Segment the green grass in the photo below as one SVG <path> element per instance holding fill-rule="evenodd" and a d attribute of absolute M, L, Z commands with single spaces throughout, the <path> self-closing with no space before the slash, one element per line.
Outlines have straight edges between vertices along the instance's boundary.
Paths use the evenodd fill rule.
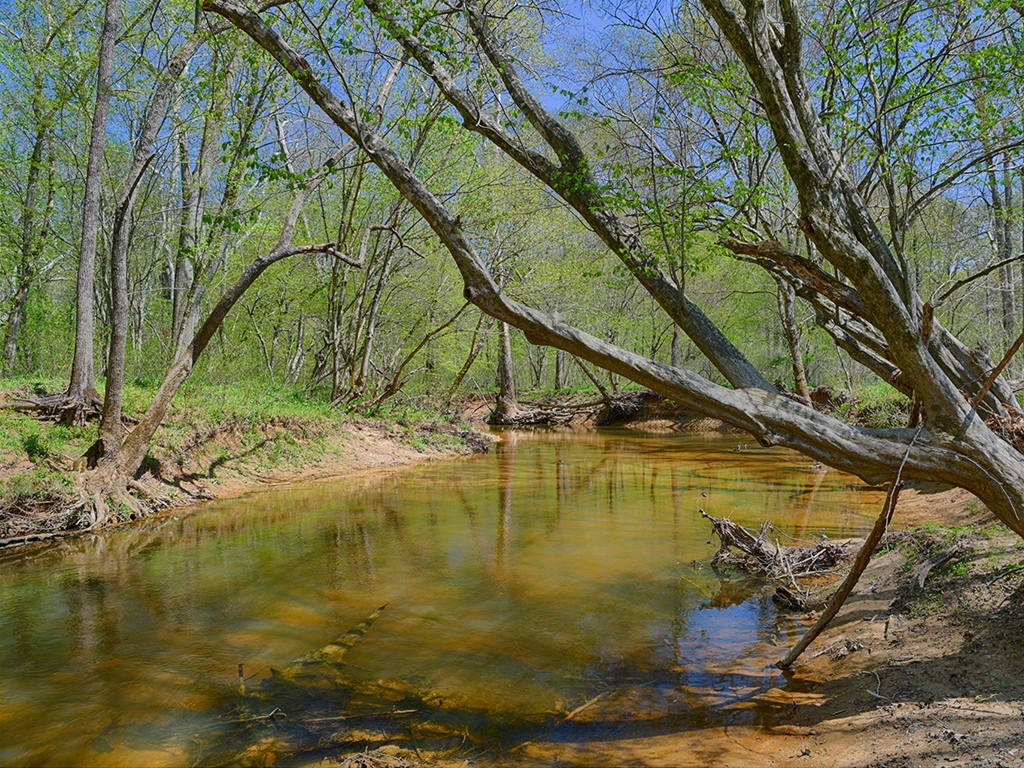
<path fill-rule="evenodd" d="M 255 384 L 216 385 L 187 382 L 174 399 L 150 447 L 150 456 L 164 459 L 177 457 L 183 451 L 191 455 L 213 439 L 229 437 L 229 445 L 207 461 L 245 460 L 265 469 L 281 465 L 297 465 L 323 454 L 325 439 L 350 418 L 320 399 L 310 397 L 300 390 Z M 49 482 L 52 467 L 67 467 L 84 453 L 97 437 L 97 424 L 74 428 L 39 421 L 31 415 L 4 408 L 0 410 L 0 463 L 13 468 L 30 462 L 33 469 L 21 473 L 23 486 L 8 490 L 23 494 L 38 486 L 40 494 L 52 489 Z M 55 379 L 31 378 L 0 380 L 0 390 L 12 398 L 60 392 L 65 384 Z M 135 418 L 141 417 L 152 401 L 159 382 L 138 379 L 125 385 L 124 413 Z M 37 467 L 44 475 L 34 472 Z"/>
<path fill-rule="evenodd" d="M 352 415 L 296 388 L 270 386 L 260 383 L 213 384 L 189 380 L 179 391 L 149 446 L 147 464 L 156 471 L 165 466 L 207 476 L 217 481 L 234 472 L 246 475 L 295 470 L 346 452 L 345 442 L 339 438 L 348 422 L 368 414 Z M 82 456 L 98 437 L 96 423 L 76 429 L 37 421 L 33 416 L 0 408 L 0 466 L 19 473 L 0 488 L 4 500 L 27 496 L 41 498 L 61 495 L 72 487 L 71 463 Z M 416 405 L 389 401 L 372 415 L 383 422 L 387 433 L 424 453 L 432 449 L 450 452 L 466 449 L 466 440 L 438 422 L 439 414 Z M 126 384 L 124 396 L 125 413 L 138 419 L 151 403 L 159 382 L 141 379 Z M 9 398 L 62 391 L 63 382 L 36 378 L 0 380 L 0 388 Z"/>
<path fill-rule="evenodd" d="M 856 403 L 853 416 L 857 423 L 870 427 L 885 428 L 905 427 L 909 418 L 910 402 L 908 398 L 886 382 L 879 381 L 859 388 L 854 392 Z"/>

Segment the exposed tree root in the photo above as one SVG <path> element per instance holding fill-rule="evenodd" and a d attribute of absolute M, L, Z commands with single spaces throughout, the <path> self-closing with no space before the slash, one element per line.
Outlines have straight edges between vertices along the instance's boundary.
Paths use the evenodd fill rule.
<path fill-rule="evenodd" d="M 928 578 L 934 570 L 952 561 L 959 560 L 971 550 L 965 542 L 961 540 L 952 545 L 949 549 L 937 553 L 918 565 L 913 574 L 913 582 L 918 590 L 923 590 Z"/>
<path fill-rule="evenodd" d="M 64 393 L 56 394 L 41 393 L 35 397 L 16 399 L 11 407 L 20 412 L 34 415 L 38 420 L 58 422 L 66 426 L 81 426 L 100 417 L 102 409 L 102 400 L 97 394 L 87 395 L 80 399 Z"/>
<path fill-rule="evenodd" d="M 531 407 L 527 411 L 521 404 L 514 412 L 494 410 L 488 417 L 487 423 L 496 426 L 553 426 L 569 424 L 579 421 L 581 412 L 593 410 L 593 404 L 578 406 Z"/>
<path fill-rule="evenodd" d="M 596 417 L 595 421 L 598 426 L 608 426 L 637 418 L 664 405 L 664 400 L 662 396 L 649 390 L 642 390 L 610 395 L 601 408 Z"/>
<path fill-rule="evenodd" d="M 543 399 L 527 402 L 516 401 L 511 408 L 507 400 L 498 399 L 487 419 L 487 423 L 498 426 L 554 426 L 595 420 L 599 409 L 606 404 L 605 400 L 570 401 L 566 403 L 565 398 Z"/>
<path fill-rule="evenodd" d="M 140 519 L 169 504 L 169 499 L 155 492 L 135 478 L 128 478 L 109 468 L 102 467 L 79 474 L 77 508 L 83 529 L 90 530 L 114 523 Z"/>
<path fill-rule="evenodd" d="M 58 489 L 40 497 L 21 497 L 5 501 L 0 508 L 0 548 L 101 528 L 110 524 L 140 519 L 170 504 L 170 499 L 135 478 L 124 478 L 108 469 L 100 468 L 79 473 L 73 476 L 75 487 L 70 491 Z"/>

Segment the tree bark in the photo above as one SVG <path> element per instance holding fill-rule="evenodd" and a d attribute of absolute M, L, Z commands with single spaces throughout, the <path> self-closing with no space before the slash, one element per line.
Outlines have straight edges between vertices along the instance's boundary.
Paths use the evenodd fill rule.
<path fill-rule="evenodd" d="M 800 331 L 796 323 L 795 306 L 795 293 L 791 285 L 784 280 L 777 278 L 779 311 L 790 357 L 796 394 L 808 405 L 812 405 L 809 388 L 804 367 L 802 353 L 800 349 Z"/>
<path fill-rule="evenodd" d="M 100 197 L 102 182 L 102 172 L 111 90 L 115 43 L 119 18 L 119 0 L 106 0 L 97 69 L 97 96 L 93 114 L 82 211 L 82 228 L 76 288 L 76 322 L 75 347 L 67 396 L 73 406 L 65 419 L 72 423 L 81 423 L 89 410 L 98 406 L 100 398 L 95 388 L 94 353 L 95 317 L 93 299 L 95 267 L 100 214 Z"/>
<path fill-rule="evenodd" d="M 175 258 L 172 304 L 172 336 L 175 341 L 175 357 L 179 356 L 195 332 L 198 316 L 193 306 L 196 271 L 206 200 L 216 166 L 217 157 L 221 149 L 221 133 L 230 83 L 236 68 L 235 53 L 229 53 L 227 64 L 222 69 L 218 55 L 211 66 L 211 84 L 197 159 L 193 169 L 187 143 L 182 136 L 178 146 L 182 208 L 177 251 Z"/>
<path fill-rule="evenodd" d="M 814 624 L 783 659 L 778 662 L 777 666 L 783 669 L 788 669 L 811 643 L 828 625 L 835 617 L 859 580 L 870 561 L 871 556 L 888 527 L 895 509 L 903 483 L 897 478 L 890 486 L 880 514 L 860 550 L 850 571 L 825 609 Z"/>
<path fill-rule="evenodd" d="M 498 357 L 496 379 L 497 377 L 498 392 L 494 409 L 488 419 L 490 424 L 510 424 L 514 422 L 519 410 L 514 374 L 509 327 L 506 322 L 498 322 Z"/>
<path fill-rule="evenodd" d="M 29 163 L 24 199 L 22 204 L 20 258 L 17 270 L 15 291 L 12 297 L 3 344 L 3 374 L 10 375 L 16 367 L 19 334 L 29 294 L 37 273 L 37 262 L 49 225 L 53 191 L 51 184 L 50 199 L 43 222 L 38 222 L 37 196 L 44 169 L 43 155 L 51 129 L 41 121 L 37 128 Z M 51 156 L 47 163 L 51 168 L 54 160 Z"/>
<path fill-rule="evenodd" d="M 851 282 L 888 347 L 891 358 L 919 394 L 926 420 L 924 430 L 858 428 L 776 393 L 760 373 L 740 389 L 722 387 L 687 370 L 664 365 L 590 335 L 549 314 L 511 299 L 498 286 L 456 217 L 357 112 L 316 78 L 309 64 L 254 12 L 232 0 L 205 0 L 204 8 L 225 16 L 274 56 L 335 124 L 345 131 L 426 220 L 453 258 L 464 280 L 464 297 L 498 320 L 522 329 L 529 342 L 557 347 L 712 417 L 719 418 L 751 432 L 762 446 L 785 445 L 873 483 L 889 481 L 905 460 L 905 478 L 951 483 L 972 491 L 1009 527 L 1024 537 L 1024 460 L 1009 444 L 992 433 L 932 355 L 933 338 L 922 332 L 923 304 L 888 247 L 825 134 L 803 79 L 800 18 L 791 0 L 782 0 L 783 36 L 780 44 L 761 7 L 751 4 L 744 19 L 718 0 L 702 0 L 745 65 L 760 94 L 788 170 L 800 193 L 803 227 L 819 252 Z M 550 178 L 551 187 L 583 208 L 599 205 L 595 198 L 569 190 L 551 174 L 576 172 L 582 160 L 573 141 L 562 141 L 561 126 L 547 124 L 537 105 L 525 96 L 510 61 L 495 54 L 499 74 L 526 115 L 551 142 L 565 165 L 561 170 L 546 158 L 523 158 L 537 164 L 537 178 Z M 484 115 L 469 111 L 512 156 L 522 157 L 521 147 Z M 609 214 L 599 208 L 584 217 L 593 226 L 610 226 Z M 445 82 L 426 54 L 418 60 L 435 81 Z M 656 294 L 659 286 L 641 274 L 636 279 Z M 379 13 L 376 0 L 366 0 L 366 7 Z M 404 42 L 402 29 L 386 28 Z M 720 363 L 724 354 L 720 349 L 711 352 Z M 741 359 L 724 355 L 737 365 Z"/>
<path fill-rule="evenodd" d="M 380 19 L 382 25 L 425 70 L 462 117 L 464 127 L 481 134 L 560 196 L 575 209 L 635 278 L 733 386 L 758 388 L 774 392 L 774 386 L 749 361 L 694 302 L 681 293 L 676 283 L 662 269 L 655 258 L 643 249 L 641 242 L 627 222 L 602 200 L 599 181 L 594 178 L 585 154 L 577 139 L 550 115 L 523 85 L 514 61 L 502 52 L 476 3 L 465 2 L 466 12 L 477 38 L 515 103 L 561 162 L 555 163 L 542 151 L 534 150 L 495 119 L 484 113 L 471 95 L 462 88 L 428 48 L 382 8 L 378 0 L 369 0 L 365 6 Z M 219 7 L 227 8 L 228 3 L 208 2 L 203 7 L 220 12 Z"/>
<path fill-rule="evenodd" d="M 107 380 L 96 455 L 101 462 L 109 464 L 116 463 L 122 440 L 122 411 L 129 309 L 127 279 L 129 238 L 134 207 L 140 183 L 152 157 L 154 143 L 161 127 L 174 85 L 189 61 L 199 48 L 201 40 L 198 34 L 186 41 L 161 75 L 150 102 L 117 208 L 112 239 L 110 270 L 111 290 L 111 316 L 110 337 L 107 362 Z"/>

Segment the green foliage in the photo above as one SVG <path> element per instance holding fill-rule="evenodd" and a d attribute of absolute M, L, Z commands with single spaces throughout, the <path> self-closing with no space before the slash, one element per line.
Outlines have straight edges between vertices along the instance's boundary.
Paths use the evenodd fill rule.
<path fill-rule="evenodd" d="M 865 426 L 885 428 L 905 427 L 909 416 L 910 401 L 897 390 L 886 382 L 878 381 L 858 388 L 854 394 L 855 404 L 854 411 L 857 422 Z"/>
<path fill-rule="evenodd" d="M 556 46 L 541 9 L 510 5 L 490 21 L 510 45 L 518 69 L 580 140 L 586 154 L 554 172 L 553 186 L 629 223 L 643 265 L 662 269 L 768 377 L 789 387 L 791 360 L 779 325 L 773 281 L 758 267 L 733 260 L 716 242 L 725 233 L 748 239 L 772 238 L 800 250 L 796 197 L 747 74 L 703 13 L 684 5 L 671 15 L 610 27 L 574 59 Z M 420 67 L 401 68 L 386 100 L 377 101 L 398 50 L 387 34 L 414 33 L 465 91 L 504 128 L 539 147 L 535 131 L 505 92 L 500 73 L 470 45 L 465 14 L 417 0 L 383 4 L 395 21 L 383 23 L 358 2 L 306 7 L 308 22 L 281 30 L 310 63 L 461 217 L 462 227 L 508 293 L 603 339 L 665 363 L 671 358 L 673 325 L 620 260 L 528 173 L 465 128 L 466 118 L 444 103 Z M 864 191 L 891 239 L 903 238 L 906 260 L 928 297 L 990 262 L 990 195 L 979 180 L 987 168 L 954 176 L 989 143 L 1011 143 L 1024 132 L 1019 108 L 1024 56 L 998 7 L 916 3 L 885 6 L 807 4 L 809 82 L 836 147 L 864 177 Z M 365 267 L 352 270 L 322 256 L 296 258 L 272 267 L 227 319 L 181 395 L 207 425 L 232 420 L 251 425 L 282 409 L 299 419 L 337 419 L 325 400 L 366 404 L 383 391 L 418 344 L 463 305 L 460 276 L 429 228 L 377 170 L 355 151 L 336 166 L 297 222 L 295 243 L 331 242 L 353 257 L 367 244 Z M 254 258 L 273 247 L 292 197 L 346 138 L 310 116 L 313 107 L 277 66 L 242 34 L 228 32 L 201 49 L 181 83 L 167 134 L 142 183 L 132 242 L 128 412 L 139 416 L 162 379 L 171 357 L 172 265 L 194 273 L 205 313 Z M 8 119 L 0 128 L 0 209 L 8 236 L 0 244 L 0 321 L 5 321 L 19 267 L 18 235 L 31 143 L 40 126 L 61 138 L 46 145 L 47 178 L 34 205 L 41 216 L 52 202 L 53 220 L 37 259 L 14 369 L 48 378 L 51 392 L 63 389 L 73 344 L 75 251 L 81 152 L 87 141 L 95 15 L 61 27 L 67 8 L 13 3 L 7 24 L 20 32 L 0 40 L 0 62 L 7 74 L 0 98 Z M 194 26 L 194 5 L 175 0 L 135 23 L 146 8 L 133 6 L 118 64 L 125 95 L 116 99 L 107 150 L 108 181 L 117 184 L 131 156 L 133 135 L 168 53 Z M 495 333 L 473 309 L 424 345 L 401 371 L 402 391 L 374 411 L 390 418 L 444 397 L 477 339 L 484 347 L 464 378 L 463 392 L 490 392 L 496 363 Z M 942 322 L 972 346 L 1006 347 L 991 296 L 996 276 L 939 309 Z M 862 369 L 844 370 L 831 337 L 814 330 L 801 339 L 811 385 L 859 386 L 871 379 Z M 183 208 L 182 161 L 195 174 L 205 141 L 214 159 L 194 245 L 177 254 Z M 909 404 L 890 387 L 880 383 L 862 389 L 844 415 L 874 426 L 904 426 Z M 514 332 L 515 376 L 536 389 L 554 389 L 555 352 L 533 348 Z M 31 435 L 15 430 L 4 450 L 41 461 L 73 451 L 86 438 Z M 721 377 L 684 337 L 678 349 L 682 366 L 718 381 Z M 1021 150 L 1011 145 L 999 158 L 1000 181 L 1017 189 Z M 916 196 L 947 180 L 952 183 L 909 215 Z M 570 364 L 563 382 L 570 389 L 592 385 Z M 799 325 L 813 323 L 813 311 L 801 304 Z M 1019 232 L 1019 198 L 1009 224 Z M 99 327 L 100 350 L 110 329 Z"/>
<path fill-rule="evenodd" d="M 6 480 L 0 480 L 0 500 L 5 504 L 9 504 L 18 499 L 32 499 L 43 500 L 66 497 L 72 492 L 72 484 L 68 476 L 61 472 L 43 468 L 34 469 L 19 473 Z"/>

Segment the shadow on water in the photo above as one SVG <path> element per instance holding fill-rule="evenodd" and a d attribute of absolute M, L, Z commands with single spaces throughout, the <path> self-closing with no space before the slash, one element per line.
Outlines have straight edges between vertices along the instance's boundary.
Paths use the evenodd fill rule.
<path fill-rule="evenodd" d="M 512 751 L 528 742 L 602 741 L 737 724 L 770 724 L 786 711 L 765 692 L 801 688 L 769 666 L 806 622 L 780 614 L 755 583 L 702 566 L 716 549 L 699 507 L 750 525 L 769 518 L 791 535 L 856 535 L 870 525 L 880 493 L 865 493 L 847 477 L 821 470 L 784 451 L 735 451 L 735 440 L 564 431 L 507 437 L 489 456 L 324 484 L 287 488 L 208 506 L 191 515 L 147 521 L 142 527 L 37 547 L 0 560 L 0 653 L 7 663 L 0 693 L 0 764 L 258 764 L 294 762 L 387 742 L 438 752 L 458 747 Z M 389 606 L 344 659 L 320 645 L 385 604 Z M 246 692 L 239 695 L 236 668 L 243 663 Z"/>
<path fill-rule="evenodd" d="M 451 691 L 443 695 L 432 688 L 428 679 L 386 680 L 368 678 L 344 660 L 347 651 L 368 636 L 383 607 L 340 638 L 248 687 L 241 667 L 238 690 L 220 689 L 219 716 L 203 724 L 195 715 L 162 728 L 164 744 L 151 726 L 121 726 L 114 722 L 93 739 L 92 748 L 101 754 L 121 745 L 151 750 L 157 746 L 184 757 L 191 766 L 298 764 L 387 745 L 437 754 L 496 750 L 514 760 L 516 748 L 534 743 L 584 742 L 592 744 L 733 725 L 775 725 L 787 709 L 771 701 L 757 701 L 757 696 L 772 687 L 787 684 L 780 673 L 752 658 L 732 657 L 713 665 L 688 665 L 680 650 L 693 652 L 680 637 L 667 637 L 645 654 L 631 658 L 595 659 L 586 665 L 586 677 L 566 680 L 566 687 L 579 690 L 586 701 L 572 709 L 538 710 L 502 707 L 498 701 L 480 701 Z M 734 608 L 755 603 L 765 611 L 767 598 L 750 582 L 725 582 L 726 601 Z M 808 690 L 814 686 L 795 680 L 788 684 L 791 691 Z M 708 609 L 719 609 L 723 596 L 720 592 Z"/>

